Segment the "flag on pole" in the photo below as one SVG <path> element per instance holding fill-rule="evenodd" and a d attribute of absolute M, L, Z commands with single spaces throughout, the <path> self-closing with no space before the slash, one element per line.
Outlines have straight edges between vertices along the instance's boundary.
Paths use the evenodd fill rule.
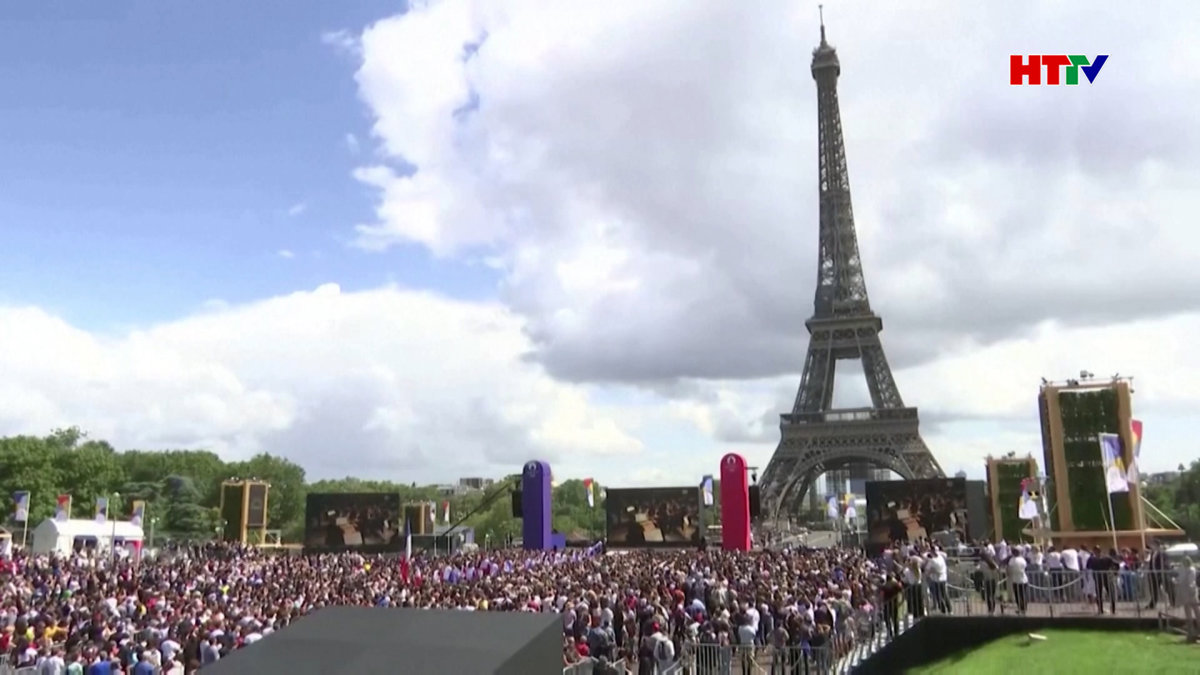
<path fill-rule="evenodd" d="M 1139 471 L 1140 451 L 1143 431 L 1143 423 L 1139 420 L 1131 420 L 1131 433 L 1133 448 L 1128 468 L 1126 472 L 1126 480 L 1129 485 L 1134 485 L 1138 484 L 1140 476 Z"/>
<path fill-rule="evenodd" d="M 1107 492 L 1110 494 L 1130 491 L 1127 479 L 1123 457 L 1121 440 L 1119 434 L 1099 434 L 1099 443 Z"/>
<path fill-rule="evenodd" d="M 852 503 L 846 507 L 845 514 L 845 519 L 847 523 L 852 524 L 856 523 L 858 515 L 856 508 Z"/>
<path fill-rule="evenodd" d="M 70 519 L 72 503 L 72 498 L 70 494 L 61 494 L 57 496 L 55 514 L 54 519 L 59 522 L 64 522 Z"/>
<path fill-rule="evenodd" d="M 18 491 L 13 494 L 13 498 L 15 506 L 14 515 L 14 520 L 17 522 L 27 523 L 29 517 L 30 491 Z"/>
<path fill-rule="evenodd" d="M 444 501 L 443 506 L 443 522 L 448 525 L 451 521 L 451 507 L 449 501 Z"/>
<path fill-rule="evenodd" d="M 709 507 L 713 506 L 714 502 L 714 479 L 712 475 L 705 475 L 702 480 L 702 494 L 704 506 Z"/>
<path fill-rule="evenodd" d="M 412 533 L 411 522 L 406 518 L 404 535 L 405 551 L 405 559 L 411 559 L 412 555 Z"/>
<path fill-rule="evenodd" d="M 830 496 L 827 500 L 827 518 L 834 521 L 840 517 L 841 513 L 836 497 Z"/>
<path fill-rule="evenodd" d="M 582 481 L 585 492 L 586 500 L 589 508 L 595 508 L 595 489 L 594 480 L 591 478 L 586 478 Z"/>
<path fill-rule="evenodd" d="M 404 533 L 403 531 L 405 550 L 400 562 L 400 572 L 403 582 L 407 584 L 409 579 L 412 553 L 412 533 L 410 520 L 406 517 L 405 522 Z"/>
<path fill-rule="evenodd" d="M 1021 494 L 1019 499 L 1018 512 L 1019 517 L 1023 520 L 1036 520 L 1039 516 L 1038 505 L 1037 500 L 1038 496 L 1036 490 L 1031 490 L 1032 479 L 1024 478 L 1021 484 Z"/>
<path fill-rule="evenodd" d="M 133 526 L 141 527 L 144 520 L 146 501 L 138 500 L 133 500 L 130 521 Z"/>
<path fill-rule="evenodd" d="M 107 497 L 96 497 L 95 520 L 96 522 L 102 524 L 106 522 L 108 518 L 109 501 Z"/>

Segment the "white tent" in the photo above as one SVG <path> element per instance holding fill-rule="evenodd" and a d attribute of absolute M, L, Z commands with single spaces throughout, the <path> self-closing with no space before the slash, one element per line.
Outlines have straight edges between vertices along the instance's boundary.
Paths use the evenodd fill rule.
<path fill-rule="evenodd" d="M 98 522 L 92 519 L 73 519 L 61 521 L 49 517 L 32 531 L 31 553 L 40 554 L 58 553 L 65 555 L 85 549 L 109 551 L 114 540 L 118 547 L 141 548 L 144 535 L 143 528 L 126 521 L 114 521 Z"/>

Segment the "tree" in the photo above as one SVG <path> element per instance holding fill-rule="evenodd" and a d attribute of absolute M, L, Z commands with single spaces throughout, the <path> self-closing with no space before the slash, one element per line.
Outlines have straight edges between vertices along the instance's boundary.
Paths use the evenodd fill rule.
<path fill-rule="evenodd" d="M 1200 538 L 1200 459 L 1185 467 L 1180 464 L 1180 473 L 1164 483 L 1154 485 L 1143 483 L 1143 494 L 1149 501 L 1173 520 L 1193 539 Z"/>
<path fill-rule="evenodd" d="M 213 452 L 198 450 L 145 451 L 130 450 L 118 454 L 117 457 L 122 466 L 129 481 L 147 483 L 159 483 L 167 476 L 185 476 L 190 478 L 205 503 L 216 503 L 219 499 L 219 487 L 221 482 L 230 477 L 230 467 Z"/>
<path fill-rule="evenodd" d="M 5 520 L 13 516 L 13 506 L 10 496 L 19 491 L 28 491 L 30 495 L 30 510 L 29 517 L 31 527 L 53 514 L 55 500 L 58 494 L 64 492 L 59 462 L 59 452 L 44 439 L 27 436 L 0 439 L 0 491 L 2 503 L 6 503 Z"/>
<path fill-rule="evenodd" d="M 127 482 L 125 473 L 115 451 L 108 443 L 101 441 L 87 441 L 55 450 L 60 473 L 56 480 L 72 495 L 75 506 L 84 508 L 95 503 L 97 497 L 109 497 Z M 110 503 L 110 513 L 111 517 L 124 517 L 129 515 L 129 502 L 122 498 L 119 503 Z M 56 447 L 54 440 L 48 439 L 49 446 Z"/>
<path fill-rule="evenodd" d="M 566 480 L 552 491 L 552 510 L 554 529 L 570 538 L 594 538 L 603 534 L 605 526 L 603 506 L 600 502 L 600 486 L 593 484 L 595 507 L 589 507 L 587 501 L 587 492 L 581 480 Z"/>
<path fill-rule="evenodd" d="M 213 452 L 197 449 L 119 451 L 101 439 L 94 439 L 75 426 L 52 430 L 46 437 L 21 436 L 0 438 L 0 493 L 30 492 L 30 527 L 53 515 L 57 495 L 69 494 L 73 497 L 73 517 L 90 518 L 97 497 L 121 496 L 111 506 L 113 517 L 127 518 L 133 501 L 145 502 L 145 520 L 155 519 L 162 536 L 192 539 L 211 537 L 222 517 L 218 511 L 221 482 L 231 479 L 259 479 L 268 482 L 268 528 L 282 530 L 286 541 L 297 542 L 303 535 L 306 496 L 311 492 L 395 493 L 403 504 L 437 502 L 450 501 L 453 520 L 475 529 L 477 541 L 497 543 L 520 535 L 520 520 L 512 517 L 509 494 L 521 482 L 521 474 L 511 474 L 486 491 L 447 496 L 436 486 L 363 479 L 350 476 L 307 483 L 304 468 L 280 455 L 262 453 L 244 461 L 226 462 Z M 554 529 L 571 538 L 602 537 L 605 527 L 603 489 L 594 485 L 596 505 L 590 508 L 581 480 L 568 480 L 553 489 L 551 509 Z M 708 516 L 719 518 L 719 506 L 707 509 Z M 8 517 L 14 512 L 9 500 Z M 1200 495 L 1199 481 L 1195 493 Z"/>
<path fill-rule="evenodd" d="M 163 496 L 162 513 L 164 529 L 175 537 L 188 540 L 206 538 L 216 530 L 212 508 L 204 508 L 201 502 L 201 494 L 192 480 L 184 476 L 170 476 L 163 480 L 161 491 Z"/>

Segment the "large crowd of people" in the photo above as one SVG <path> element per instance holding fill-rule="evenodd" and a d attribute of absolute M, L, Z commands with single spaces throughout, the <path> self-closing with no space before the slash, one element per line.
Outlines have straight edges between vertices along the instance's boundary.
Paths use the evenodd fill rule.
<path fill-rule="evenodd" d="M 348 552 L 313 555 L 273 554 L 250 548 L 211 544 L 165 551 L 144 560 L 83 554 L 66 557 L 16 555 L 0 562 L 0 650 L 12 665 L 42 675 L 189 674 L 265 637 L 307 613 L 331 605 L 457 609 L 467 611 L 555 612 L 562 616 L 564 667 L 587 658 L 597 673 L 655 673 L 679 659 L 726 659 L 707 670 L 727 673 L 728 659 L 768 657 L 775 672 L 820 672 L 870 630 L 898 631 L 901 611 L 918 618 L 927 611 L 949 613 L 947 555 L 934 544 L 898 547 L 871 561 L 860 550 L 798 548 L 740 552 L 695 549 L 646 550 L 606 553 L 599 547 L 558 552 L 476 551 L 439 558 L 418 556 L 410 561 Z M 974 575 L 977 590 L 992 605 L 998 577 L 1008 575 L 1027 585 L 1028 575 L 1044 569 L 1056 579 L 1075 570 L 1102 569 L 1068 552 L 1004 545 L 988 548 Z M 1183 592 L 1195 600 L 1195 572 L 1190 572 L 1190 585 Z M 1163 562 L 1152 556 L 1147 561 L 1158 572 Z M 1119 560 L 1095 552 L 1093 559 Z M 1024 612 L 1028 597 L 1015 600 Z"/>
<path fill-rule="evenodd" d="M 484 611 L 556 612 L 563 616 L 565 664 L 590 656 L 599 671 L 648 672 L 679 657 L 687 644 L 771 644 L 819 651 L 875 601 L 882 579 L 858 552 L 836 549 L 732 553 L 686 549 L 603 554 L 596 549 L 558 552 L 480 551 L 400 563 L 396 559 L 348 553 L 316 555 L 271 554 L 248 548 L 208 545 L 164 552 L 155 559 L 135 560 L 95 556 L 51 557 L 14 555 L 0 569 L 0 649 L 15 667 L 36 667 L 39 674 L 79 673 L 83 675 L 189 673 L 257 641 L 311 611 L 330 605 L 437 608 Z"/>

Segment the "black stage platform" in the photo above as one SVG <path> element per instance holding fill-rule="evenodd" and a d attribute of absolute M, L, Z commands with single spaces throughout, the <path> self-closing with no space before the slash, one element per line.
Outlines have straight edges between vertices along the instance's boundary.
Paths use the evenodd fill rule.
<path fill-rule="evenodd" d="M 529 675 L 562 671 L 562 627 L 558 614 L 347 607 L 332 607 L 318 610 L 287 627 L 204 668 L 205 675 L 259 675 L 265 673 L 286 673 L 290 675 L 390 675 L 462 674 Z"/>

